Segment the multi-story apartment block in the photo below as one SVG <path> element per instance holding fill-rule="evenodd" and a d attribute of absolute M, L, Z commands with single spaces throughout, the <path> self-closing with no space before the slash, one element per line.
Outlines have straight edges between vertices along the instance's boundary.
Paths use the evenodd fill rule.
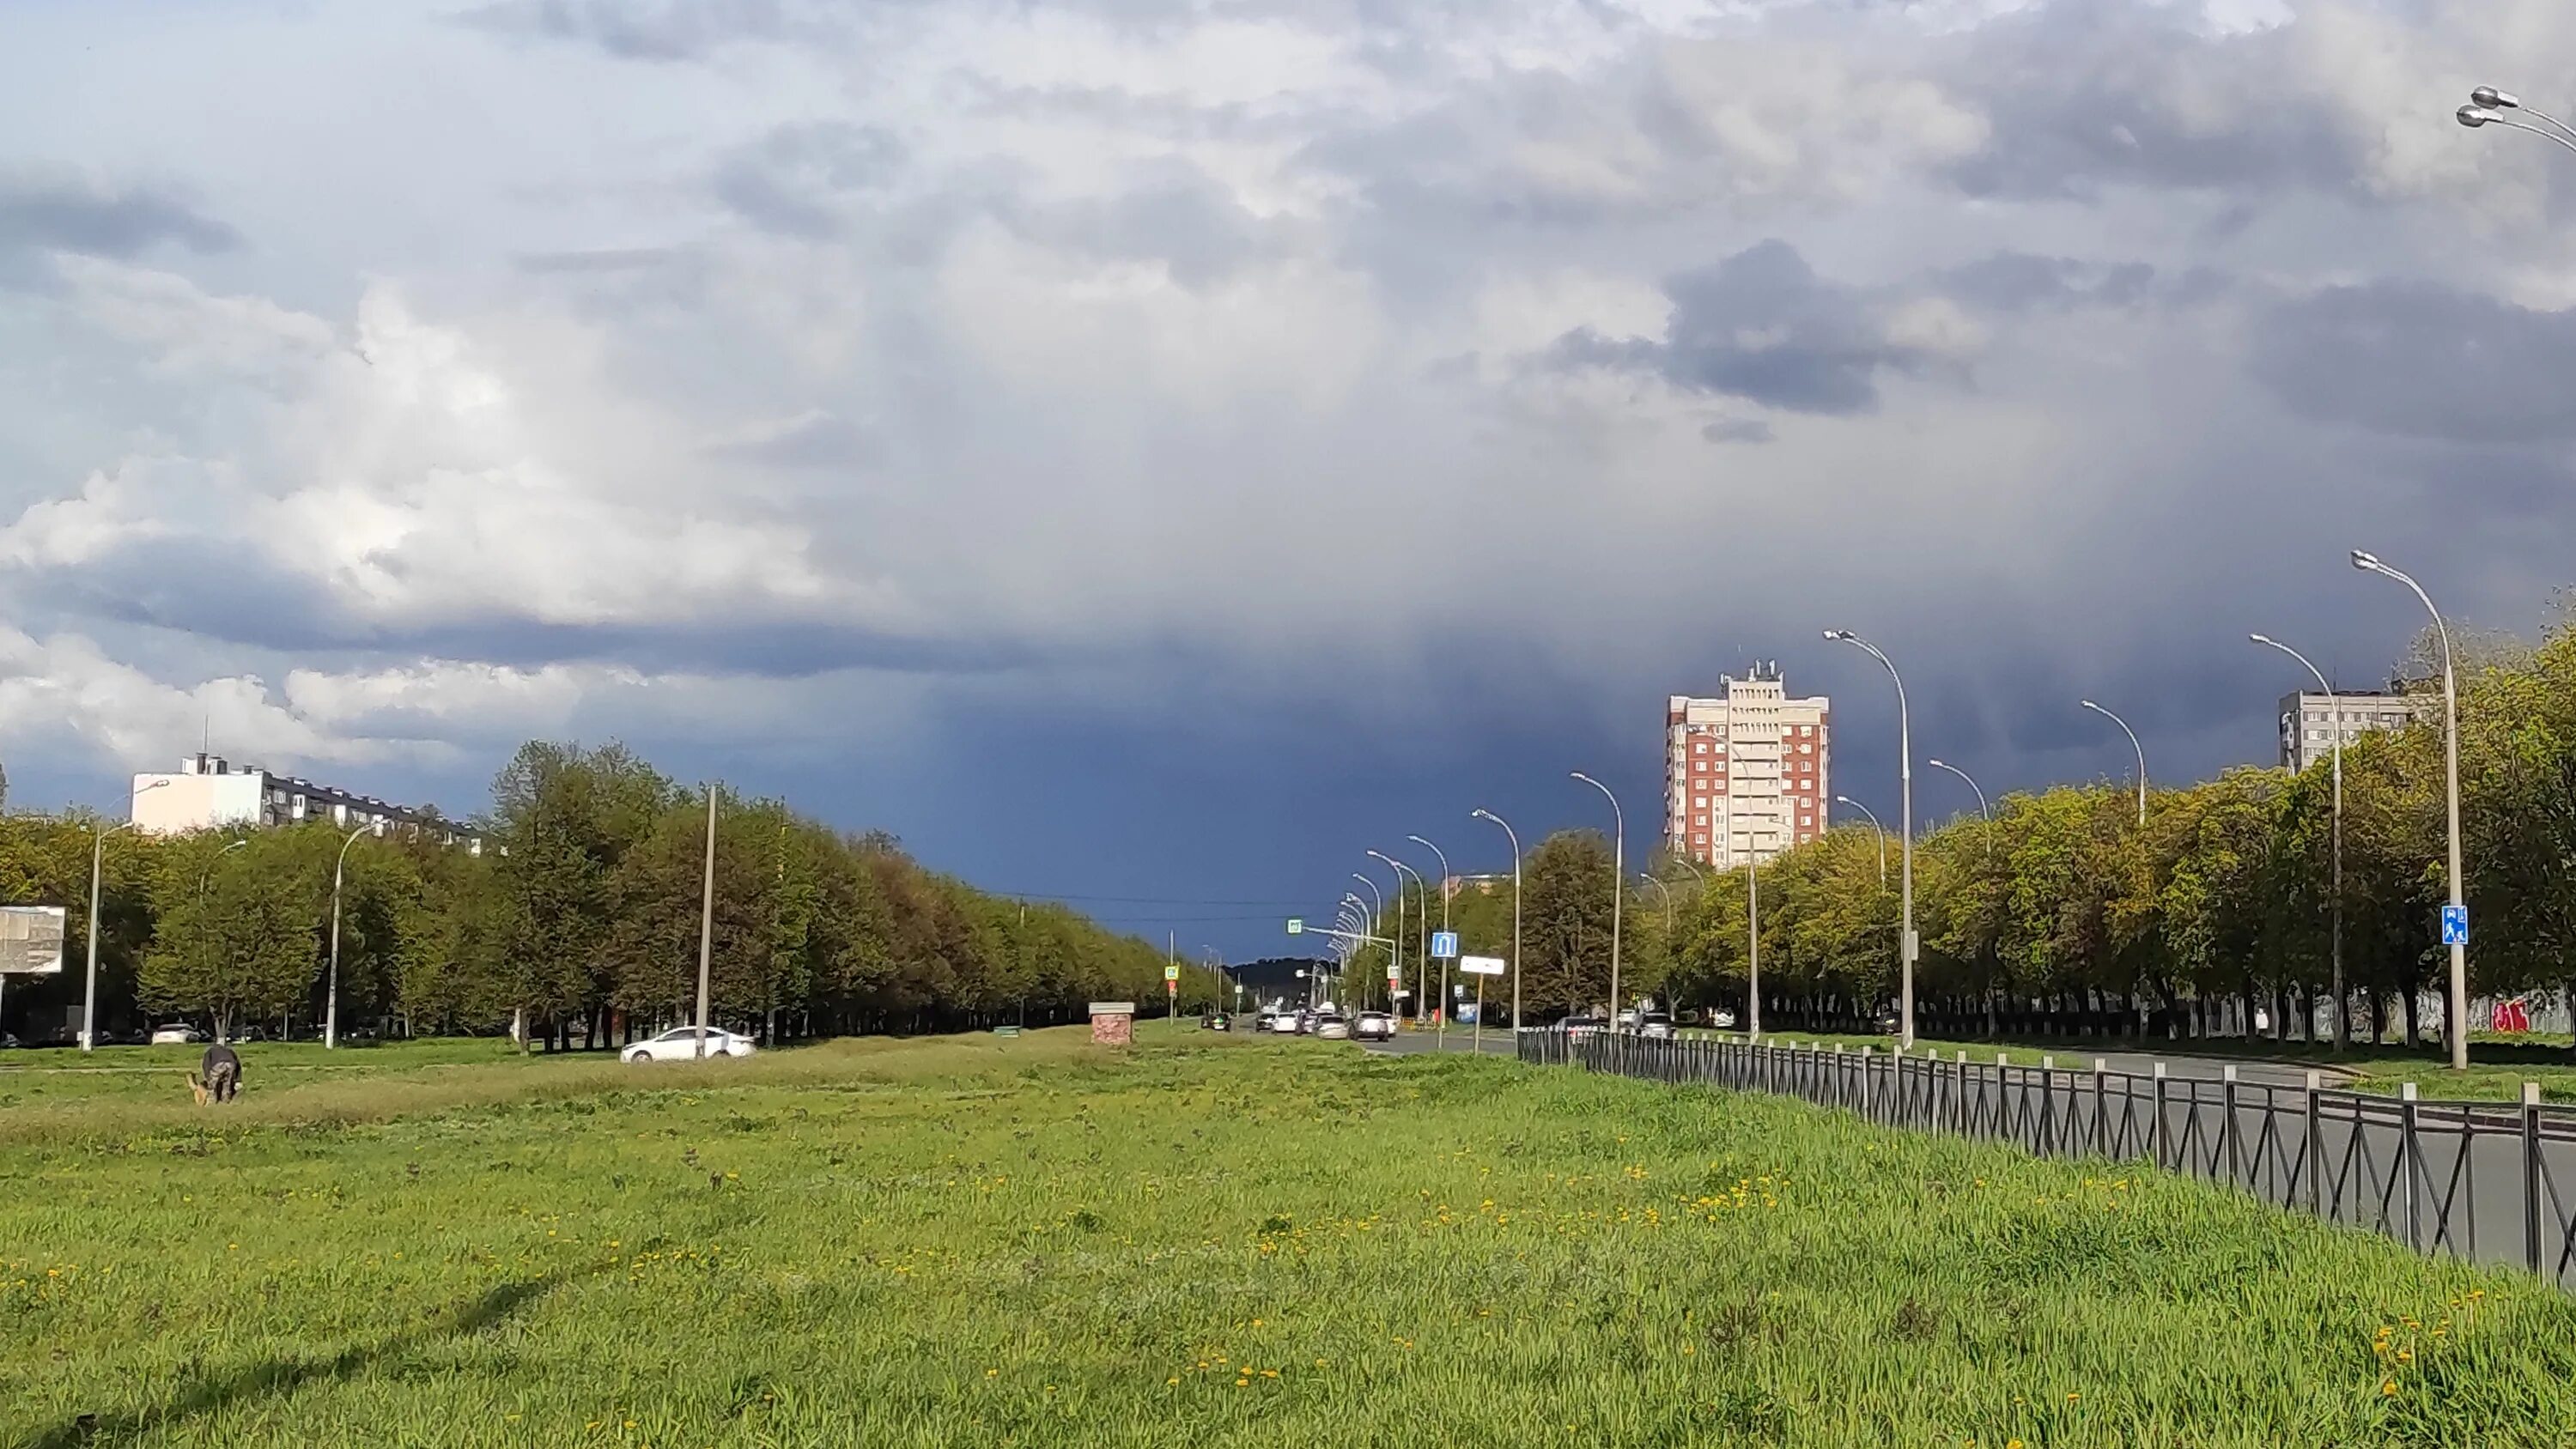
<path fill-rule="evenodd" d="M 1743 678 L 1727 678 L 1714 698 L 1669 697 L 1667 725 L 1666 843 L 1672 850 L 1723 870 L 1746 861 L 1763 862 L 1800 843 L 1817 838 L 1828 829 L 1830 708 L 1827 697 L 1788 698 L 1776 663 L 1756 663 Z"/>
<path fill-rule="evenodd" d="M 278 776 L 255 766 L 234 766 L 224 758 L 200 754 L 184 759 L 176 773 L 139 772 L 133 776 L 130 817 L 139 830 L 159 835 L 214 828 L 265 828 L 326 819 L 343 829 L 372 824 L 388 834 L 427 835 L 444 843 L 462 843 L 479 855 L 480 836 L 436 815 L 293 777 Z"/>
<path fill-rule="evenodd" d="M 2278 763 L 2297 772 L 2330 755 L 2338 733 L 2347 746 L 2364 733 L 2400 728 L 2418 719 L 2438 718 L 2439 696 L 2396 692 L 2338 692 L 2333 695 L 2304 691 L 2281 697 L 2278 715 Z"/>

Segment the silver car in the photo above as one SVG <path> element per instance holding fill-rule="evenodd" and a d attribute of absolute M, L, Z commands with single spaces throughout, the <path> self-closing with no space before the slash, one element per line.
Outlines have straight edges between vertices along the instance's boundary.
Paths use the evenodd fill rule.
<path fill-rule="evenodd" d="M 1349 1020 L 1337 1012 L 1329 1012 L 1318 1015 L 1313 1032 L 1318 1038 L 1345 1040 L 1352 1035 Z"/>

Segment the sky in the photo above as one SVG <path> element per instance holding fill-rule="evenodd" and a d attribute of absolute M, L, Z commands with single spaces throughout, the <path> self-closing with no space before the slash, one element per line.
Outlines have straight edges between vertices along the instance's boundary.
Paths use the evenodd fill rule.
<path fill-rule="evenodd" d="M 2575 573 L 2576 155 L 2450 116 L 2475 84 L 2538 88 L 2576 68 L 2576 9 L 2559 0 L 399 0 L 364 4 L 7 0 L 0 12 L 0 701 L 0 753 L 14 804 L 123 806 L 126 776 L 198 749 L 464 814 L 522 739 L 627 740 L 684 781 L 716 777 L 851 829 L 890 829 L 927 862 L 995 890 L 1068 897 L 1119 927 L 1240 958 L 1284 949 L 1283 914 L 1326 916 L 1369 846 L 1474 871 L 1508 862 L 1479 805 L 1537 835 L 1610 821 L 1580 768 L 1621 794 L 1634 859 L 1658 831 L 1663 700 L 1765 659 L 1835 704 L 1834 785 L 1893 818 L 1895 693 L 1877 664 L 1820 632 L 1857 630 L 1906 671 L 1914 743 L 2001 791 L 2131 773 L 2129 746 L 2081 697 L 2125 714 L 2163 781 L 2273 759 L 2275 699 L 2299 680 L 2249 629 L 2296 643 L 2348 684 L 2379 682 L 2425 619 L 2410 594 L 2345 562 L 2358 545 L 2414 573 L 2458 620 L 2532 633 Z M 1970 804 L 1937 772 L 1916 782 L 1926 819 Z"/>

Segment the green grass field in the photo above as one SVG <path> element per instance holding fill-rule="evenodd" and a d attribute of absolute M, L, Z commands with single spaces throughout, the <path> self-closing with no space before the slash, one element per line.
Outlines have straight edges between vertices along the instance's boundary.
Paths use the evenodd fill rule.
<path fill-rule="evenodd" d="M 1125 1054 L 1093 1049 L 1078 1034 L 837 1043 L 729 1062 L 626 1068 L 602 1059 L 505 1059 L 489 1043 L 382 1047 L 321 1066 L 312 1047 L 254 1054 L 242 1102 L 202 1112 L 168 1073 L 0 1074 L 0 1445 L 1850 1444 L 2102 1445 L 2565 1444 L 2576 1430 L 2576 1302 L 2524 1277 L 2473 1271 L 2136 1169 L 2039 1163 L 1989 1145 L 1892 1133 L 1785 1100 L 1684 1091 L 1489 1058 L 1374 1058 L 1338 1043 L 1211 1038 L 1154 1026 Z"/>

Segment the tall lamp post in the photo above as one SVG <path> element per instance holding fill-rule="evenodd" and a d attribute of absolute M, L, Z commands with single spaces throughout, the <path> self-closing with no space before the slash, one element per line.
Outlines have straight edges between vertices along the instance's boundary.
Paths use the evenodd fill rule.
<path fill-rule="evenodd" d="M 1863 814 L 1869 821 L 1877 837 L 1879 887 L 1883 890 L 1886 883 L 1886 834 L 1880 821 L 1868 807 L 1845 795 L 1838 794 L 1833 797 L 1836 803 L 1849 806 Z"/>
<path fill-rule="evenodd" d="M 1427 942 L 1420 939 L 1428 934 L 1428 900 L 1420 874 L 1411 867 L 1387 854 L 1370 849 L 1367 854 L 1389 865 L 1398 874 L 1398 895 L 1399 937 L 1403 935 L 1402 926 L 1405 918 L 1403 904 L 1403 882 L 1409 878 L 1414 882 L 1420 904 L 1415 913 L 1417 917 L 1417 973 L 1423 977 L 1423 987 L 1429 987 L 1429 969 L 1427 963 Z M 1420 1019 L 1420 1004 L 1417 998 L 1417 1027 Z"/>
<path fill-rule="evenodd" d="M 2334 1006 L 2332 1032 L 2335 1051 L 2346 1050 L 2349 1039 L 2348 1005 L 2345 998 L 2343 951 L 2342 831 L 2343 820 L 2342 721 L 2334 687 L 2322 670 L 2298 650 L 2258 632 L 2248 635 L 2251 642 L 2280 651 L 2297 661 L 2316 679 L 2335 711 L 2332 754 L 2331 876 L 2331 989 Z"/>
<path fill-rule="evenodd" d="M 1443 878 L 1442 893 L 1441 930 L 1444 935 L 1450 932 L 1449 902 L 1451 873 L 1445 855 L 1437 845 L 1416 833 L 1405 838 L 1431 850 L 1439 861 Z M 1446 958 L 1442 958 L 1440 970 L 1440 987 L 1442 1010 L 1436 1026 L 1435 1049 L 1445 1049 L 1445 1023 L 1450 1003 L 1449 980 L 1450 967 Z"/>
<path fill-rule="evenodd" d="M 2473 129 L 2493 124 L 2538 135 L 2576 153 L 2576 130 L 2548 115 L 2524 104 L 2518 97 L 2489 86 L 2481 86 L 2472 91 L 2470 103 L 2460 107 L 2455 114 L 2461 125 Z M 2521 111 L 2538 118 L 2554 129 L 2546 129 L 2511 119 L 2508 111 Z"/>
<path fill-rule="evenodd" d="M 1610 1026 L 1615 1035 L 1620 1007 L 1619 979 L 1622 908 L 1625 890 L 1624 859 L 1624 814 L 1616 797 L 1606 786 L 1584 772 L 1571 772 L 1572 779 L 1594 786 L 1610 801 L 1614 814 L 1613 936 L 1611 945 L 1610 1010 Z"/>
<path fill-rule="evenodd" d="M 129 821 L 110 827 L 93 820 L 93 852 L 92 875 L 86 930 L 87 939 L 84 1002 L 79 1044 L 84 1054 L 93 1051 L 96 1044 L 96 1000 L 98 945 L 98 921 L 103 860 L 103 841 L 106 836 L 131 827 L 137 822 Z M 139 794 L 168 785 L 166 778 L 142 786 L 133 793 Z"/>
<path fill-rule="evenodd" d="M 342 892 L 346 855 L 356 839 L 372 830 L 381 831 L 381 824 L 362 824 L 349 831 L 335 861 L 329 965 L 326 998 L 324 1042 L 326 1050 L 336 1048 L 337 993 Z"/>
<path fill-rule="evenodd" d="M 1400 914 L 1402 906 L 1401 886 L 1399 878 L 1399 919 L 1396 930 L 1387 937 L 1390 948 L 1389 977 L 1389 1012 L 1400 1021 L 1400 1003 L 1394 994 L 1402 985 L 1400 944 L 1402 935 Z M 1352 878 L 1368 888 L 1374 903 L 1373 923 L 1382 923 L 1384 914 L 1384 896 L 1371 878 L 1358 872 L 1352 872 Z"/>
<path fill-rule="evenodd" d="M 1512 961 L 1513 986 L 1512 1005 L 1512 1023 L 1516 1036 L 1521 1026 L 1520 960 L 1521 956 L 1521 891 L 1522 863 L 1516 835 L 1511 826 L 1499 817 L 1481 807 L 1471 812 L 1471 817 L 1487 820 L 1504 830 L 1512 851 L 1514 888 Z"/>
<path fill-rule="evenodd" d="M 1986 822 L 1992 824 L 1992 813 L 1988 801 L 1978 783 L 1963 769 L 1938 758 L 1927 758 L 1926 765 L 1944 770 L 1956 776 L 1968 785 L 1978 802 L 1981 815 Z"/>
<path fill-rule="evenodd" d="M 1902 678 L 1890 658 L 1877 647 L 1848 630 L 1826 630 L 1825 640 L 1845 642 L 1864 650 L 1886 667 L 1895 685 L 1899 710 L 1901 822 L 1900 1047 L 1910 1049 L 1914 1042 L 1914 970 L 1918 947 L 1913 912 L 1910 721 Z"/>
<path fill-rule="evenodd" d="M 701 933 L 697 983 L 695 1027 L 695 1056 L 705 1057 L 711 1010 L 712 907 L 714 881 L 718 791 L 714 782 L 707 785 L 707 822 L 704 852 Z"/>
<path fill-rule="evenodd" d="M 2367 551 L 2353 550 L 2350 557 L 2355 568 L 2389 577 L 2411 589 L 2433 617 L 2442 652 L 2446 765 L 2449 906 L 2445 916 L 2458 918 L 2461 928 L 2456 934 L 2446 928 L 2450 955 L 2449 994 L 2446 1013 L 2453 1069 L 2465 1070 L 2469 1064 L 2465 954 L 2466 946 L 2466 915 L 2460 817 L 2456 683 L 2452 647 L 2445 620 L 2420 584 L 2411 576 L 2388 565 Z"/>
<path fill-rule="evenodd" d="M 1977 800 L 1982 818 L 1988 828 L 1985 833 L 1989 869 L 1993 865 L 1995 853 L 1995 835 L 1992 829 L 1993 817 L 1990 805 L 1980 786 L 1964 769 L 1935 757 L 1927 759 L 1927 764 L 1955 775 L 1968 785 Z M 1987 1016 L 1987 1034 L 1991 1037 L 1997 1033 L 1997 1007 L 1992 972 L 1982 993 Z"/>
<path fill-rule="evenodd" d="M 2138 824 L 2142 827 L 2146 824 L 2148 780 L 2142 745 L 2136 733 L 2122 717 L 2089 699 L 2079 701 L 2082 707 L 2112 720 L 2130 739 L 2136 754 L 2138 767 L 2136 792 Z"/>

